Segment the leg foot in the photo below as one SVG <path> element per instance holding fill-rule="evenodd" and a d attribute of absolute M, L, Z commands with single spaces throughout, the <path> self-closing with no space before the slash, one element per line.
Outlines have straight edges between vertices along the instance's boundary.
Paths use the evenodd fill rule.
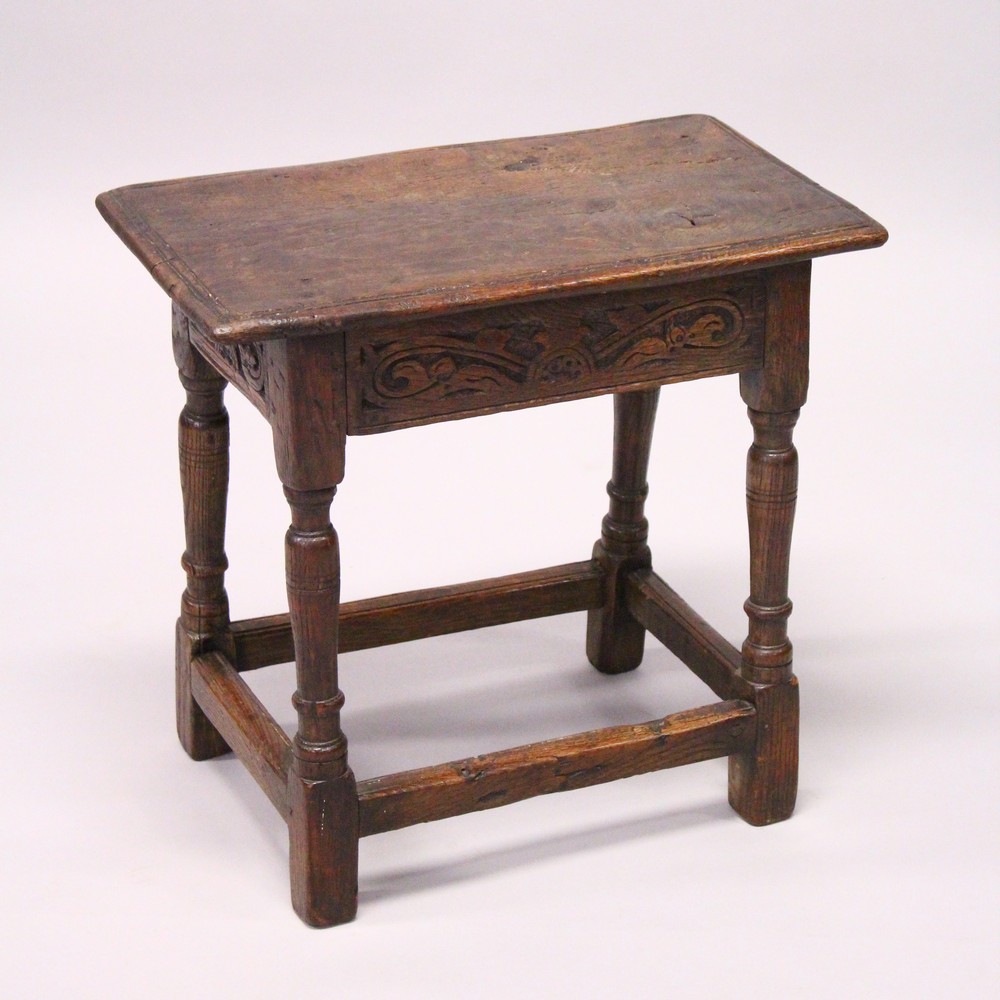
<path fill-rule="evenodd" d="M 649 559 L 617 562 L 610 559 L 599 541 L 593 551 L 593 558 L 608 567 L 605 606 L 588 611 L 586 653 L 591 665 L 602 673 L 617 674 L 635 670 L 641 663 L 644 654 L 645 630 L 629 613 L 624 601 L 624 585 L 625 573 L 632 569 L 649 566 Z"/>
<path fill-rule="evenodd" d="M 757 719 L 757 738 L 750 752 L 729 756 L 729 801 L 733 809 L 750 824 L 758 826 L 779 822 L 790 817 L 794 809 L 797 792 L 798 758 L 799 694 L 797 680 L 793 677 L 788 683 L 759 688 L 756 699 Z"/>
<path fill-rule="evenodd" d="M 231 749 L 211 723 L 191 695 L 191 664 L 199 639 L 185 629 L 182 622 L 178 621 L 176 629 L 176 715 L 178 736 L 182 746 L 193 760 L 206 760 L 226 754 Z"/>
<path fill-rule="evenodd" d="M 358 798 L 353 774 L 348 770 L 337 778 L 329 780 L 309 780 L 294 773 L 290 774 L 289 791 L 290 870 L 293 908 L 303 921 L 312 927 L 326 927 L 354 920 L 357 910 L 358 852 Z"/>

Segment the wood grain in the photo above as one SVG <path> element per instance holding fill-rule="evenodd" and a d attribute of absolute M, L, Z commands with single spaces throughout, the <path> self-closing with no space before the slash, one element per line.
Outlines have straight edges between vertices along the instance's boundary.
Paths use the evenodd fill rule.
<path fill-rule="evenodd" d="M 786 625 L 792 608 L 788 590 L 792 530 L 797 496 L 798 456 L 793 443 L 793 431 L 808 388 L 810 263 L 776 269 L 770 280 L 764 368 L 741 377 L 741 394 L 747 403 L 754 437 L 746 460 L 746 497 L 750 550 L 750 595 L 744 606 L 748 617 L 748 635 L 742 647 L 741 675 L 755 687 L 752 698 L 761 718 L 753 751 L 732 756 L 729 765 L 729 802 L 746 821 L 756 826 L 781 821 L 792 814 L 797 796 L 799 703 L 798 683 L 793 674 L 792 647 Z"/>
<path fill-rule="evenodd" d="M 792 432 L 799 415 L 799 410 L 782 413 L 766 413 L 748 410 L 754 429 L 754 441 L 747 458 L 747 509 L 749 529 L 751 590 L 745 608 L 749 621 L 749 633 L 742 650 L 744 676 L 756 683 L 786 682 L 791 675 L 792 647 L 787 635 L 787 623 L 792 607 L 788 594 L 788 581 L 793 523 L 797 497 L 798 457 L 792 441 Z"/>
<path fill-rule="evenodd" d="M 641 724 L 602 729 L 430 767 L 359 782 L 360 835 L 364 836 L 475 811 L 497 807 L 538 795 L 585 787 L 634 775 L 728 755 L 745 747 L 753 741 L 755 710 L 744 701 L 728 701 Z"/>
<path fill-rule="evenodd" d="M 644 503 L 649 490 L 646 479 L 659 392 L 659 388 L 637 392 L 619 392 L 614 396 L 614 428 L 611 478 L 606 487 L 610 507 L 601 524 L 601 536 L 593 547 L 593 559 L 606 573 L 605 599 L 602 607 L 590 610 L 587 621 L 586 650 L 589 661 L 599 671 L 613 675 L 637 669 L 643 657 L 645 630 L 632 616 L 627 604 L 627 576 L 632 570 L 651 566 L 651 553 L 647 543 L 648 522 L 644 515 Z"/>
<path fill-rule="evenodd" d="M 785 683 L 760 686 L 755 692 L 754 702 L 758 715 L 753 742 L 747 750 L 729 756 L 729 802 L 742 818 L 752 825 L 762 826 L 788 819 L 794 810 L 797 797 L 799 762 L 799 688 L 797 679 L 793 676 Z"/>
<path fill-rule="evenodd" d="M 809 377 L 809 312 L 811 277 L 811 260 L 768 271 L 767 316 L 763 363 L 759 368 L 743 371 L 740 376 L 740 387 L 742 398 L 749 408 L 764 412 L 784 412 L 800 409 L 806 401 Z"/>
<path fill-rule="evenodd" d="M 622 292 L 609 292 L 466 312 L 374 331 L 355 331 L 348 336 L 346 363 L 360 374 L 349 382 L 349 433 L 371 433 L 475 412 L 483 413 L 585 396 L 623 386 L 633 388 L 754 369 L 762 364 L 767 284 L 759 274 Z"/>
<path fill-rule="evenodd" d="M 175 330 L 181 330 L 192 346 L 228 383 L 238 389 L 266 418 L 270 419 L 272 407 L 268 398 L 269 378 L 269 344 L 250 342 L 243 344 L 222 342 L 209 335 L 179 309 L 175 302 L 173 306 L 173 321 Z"/>
<path fill-rule="evenodd" d="M 352 920 L 357 912 L 358 818 L 355 780 L 347 761 L 347 740 L 341 728 L 340 713 L 345 698 L 339 688 L 337 655 L 340 576 L 339 542 L 328 513 L 337 487 L 299 489 L 286 481 L 285 490 L 291 513 L 291 523 L 286 534 L 286 581 L 295 656 L 297 688 L 292 700 L 298 714 L 298 728 L 293 740 L 288 789 L 291 892 L 293 908 L 309 926 L 326 927 Z M 327 443 L 320 437 L 301 437 L 294 431 L 299 424 L 291 422 L 289 464 L 279 466 L 279 473 L 291 473 L 294 483 L 321 482 L 325 466 L 313 451 Z M 309 407 L 309 396 L 299 398 L 299 404 Z"/>
<path fill-rule="evenodd" d="M 626 599 L 629 610 L 636 620 L 686 665 L 720 698 L 752 699 L 753 686 L 741 676 L 741 653 L 699 615 L 651 569 L 639 569 L 628 574 Z"/>
<path fill-rule="evenodd" d="M 315 165 L 253 171 L 129 186 L 100 195 L 100 212 L 172 298 L 212 335 L 226 341 L 327 333 L 336 328 L 426 316 L 539 298 L 685 281 L 878 245 L 887 238 L 884 229 L 856 208 L 807 179 L 713 118 L 693 115 L 571 133 L 418 150 Z"/>
<path fill-rule="evenodd" d="M 529 572 L 438 588 L 431 588 L 346 603 L 340 606 L 338 651 L 342 653 L 535 618 L 583 610 L 600 604 L 603 592 L 603 573 L 591 560 Z M 294 660 L 294 651 L 289 615 L 282 614 L 232 623 L 237 668 L 242 671 Z"/>
<path fill-rule="evenodd" d="M 231 650 L 229 631 L 229 606 L 223 578 L 228 565 L 224 547 L 229 469 L 229 419 L 224 403 L 225 379 L 216 373 L 190 341 L 188 325 L 175 309 L 172 326 L 173 354 L 187 398 L 178 421 L 179 466 L 184 519 L 185 547 L 181 562 L 187 576 L 175 638 L 175 700 L 177 735 L 186 752 L 195 760 L 209 759 L 228 752 L 229 747 L 195 702 L 191 688 L 192 656 L 210 649 Z"/>
<path fill-rule="evenodd" d="M 742 818 L 757 825 L 785 819 L 794 808 L 798 765 L 798 690 L 787 632 L 789 555 L 797 476 L 792 430 L 808 388 L 810 260 L 816 256 L 880 245 L 888 237 L 881 225 L 712 118 L 695 115 L 574 133 L 410 151 L 339 162 L 134 185 L 98 196 L 100 212 L 173 300 L 175 357 L 188 398 L 179 424 L 187 583 L 177 633 L 177 715 L 182 744 L 197 759 L 234 749 L 288 822 L 292 905 L 307 924 L 324 927 L 352 919 L 357 909 L 358 836 L 719 756 L 729 756 L 729 801 Z M 329 506 L 345 472 L 346 436 L 587 396 L 615 390 L 615 434 L 608 510 L 592 560 L 530 573 L 340 605 L 340 554 Z M 339 652 L 582 609 L 588 610 L 587 656 L 598 669 L 613 673 L 637 667 L 648 629 L 727 701 L 640 725 L 614 727 L 356 783 L 348 762 L 337 661 Z M 738 653 L 652 572 L 644 507 L 647 470 L 659 385 L 736 371 L 755 434 L 746 467 L 751 560 L 747 639 Z M 224 583 L 228 424 L 222 393 L 228 383 L 247 396 L 271 424 L 274 461 L 292 513 L 285 546 L 289 613 L 231 625 Z M 295 658 L 297 731 L 290 742 L 237 672 Z"/>
<path fill-rule="evenodd" d="M 215 652 L 194 657 L 192 665 L 192 692 L 202 710 L 247 769 L 281 815 L 288 818 L 288 772 L 291 753 L 291 741 L 223 654 Z"/>

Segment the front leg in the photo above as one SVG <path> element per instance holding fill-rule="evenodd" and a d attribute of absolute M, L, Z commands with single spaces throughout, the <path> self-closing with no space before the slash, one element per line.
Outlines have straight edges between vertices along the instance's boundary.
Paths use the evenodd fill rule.
<path fill-rule="evenodd" d="M 730 802 L 750 824 L 763 825 L 787 818 L 794 808 L 797 788 L 799 699 L 797 681 L 792 672 L 792 647 L 787 635 L 787 622 L 792 606 L 788 598 L 788 568 L 797 486 L 797 455 L 791 436 L 799 412 L 766 413 L 748 410 L 754 429 L 754 443 L 749 450 L 747 466 L 747 505 L 750 545 L 750 596 L 744 605 L 749 621 L 749 634 L 742 647 L 744 677 L 754 685 L 758 722 L 757 741 L 750 752 L 730 756 Z"/>
<path fill-rule="evenodd" d="M 285 540 L 287 590 L 295 653 L 297 688 L 293 700 L 298 716 L 298 729 L 293 741 L 288 791 L 291 892 L 294 909 L 308 925 L 324 927 L 351 921 L 357 912 L 359 809 L 355 780 L 347 762 L 347 741 L 341 728 L 340 714 L 344 699 L 338 685 L 337 657 L 339 625 L 340 567 L 338 538 L 329 518 L 331 502 L 344 473 L 345 429 L 342 371 L 335 362 L 343 356 L 343 345 L 338 339 L 317 337 L 268 344 L 272 428 L 277 466 L 292 516 Z"/>
<path fill-rule="evenodd" d="M 224 586 L 224 574 L 227 567 L 224 544 L 229 465 L 229 418 L 222 399 L 226 381 L 216 373 L 189 341 L 187 319 L 175 309 L 173 336 L 175 358 L 187 398 L 179 420 L 179 451 L 185 534 L 185 551 L 181 561 L 187 577 L 176 634 L 176 710 L 178 738 L 186 751 L 195 760 L 209 759 L 228 752 L 229 748 L 194 700 L 191 693 L 191 664 L 193 657 L 212 648 L 231 653 L 228 598 Z"/>
<path fill-rule="evenodd" d="M 742 649 L 742 674 L 752 687 L 758 722 L 755 742 L 747 751 L 729 757 L 729 799 L 733 808 L 749 823 L 760 826 L 789 818 L 795 806 L 798 778 L 799 690 L 792 668 L 792 647 L 787 634 L 787 622 L 792 606 L 788 597 L 789 558 L 797 490 L 798 456 L 792 441 L 793 429 L 806 396 L 808 377 L 808 313 L 810 266 L 808 262 L 777 269 L 769 279 L 768 314 L 763 368 L 741 375 L 741 390 L 755 434 L 747 462 L 747 507 L 750 543 L 750 595 L 745 605 L 750 627 Z"/>
<path fill-rule="evenodd" d="M 347 742 L 339 723 L 344 698 L 338 687 L 337 657 L 340 574 L 338 540 L 328 515 L 335 488 L 302 492 L 285 487 L 293 521 L 286 535 L 286 570 L 289 605 L 296 657 L 297 690 L 293 699 L 299 722 L 294 742 L 289 787 L 290 860 L 293 904 L 300 917 L 311 926 L 330 926 L 354 919 L 357 906 L 358 804 L 355 780 L 347 762 Z"/>

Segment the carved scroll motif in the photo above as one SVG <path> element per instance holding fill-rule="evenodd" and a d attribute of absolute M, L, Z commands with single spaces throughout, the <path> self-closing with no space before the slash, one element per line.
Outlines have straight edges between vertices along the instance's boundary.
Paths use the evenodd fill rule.
<path fill-rule="evenodd" d="M 238 369 L 252 388 L 263 397 L 266 397 L 267 379 L 260 347 L 254 342 L 237 345 L 236 351 Z"/>
<path fill-rule="evenodd" d="M 207 336 L 192 322 L 188 321 L 192 343 L 196 345 L 200 353 L 232 384 L 251 400 L 257 408 L 267 416 L 267 393 L 268 389 L 267 366 L 264 352 L 266 345 L 251 342 L 235 344 L 225 344 Z"/>
<path fill-rule="evenodd" d="M 207 351 L 224 360 L 229 370 L 226 373 L 236 385 L 243 381 L 248 388 L 261 397 L 266 397 L 266 371 L 264 366 L 260 347 L 254 343 L 232 345 L 222 344 L 205 339 L 199 341 L 199 348 Z"/>
<path fill-rule="evenodd" d="M 746 339 L 743 314 L 737 302 L 719 297 L 678 306 L 672 303 L 627 304 L 613 309 L 586 309 L 567 336 L 565 320 L 556 330 L 538 316 L 527 316 L 505 324 L 493 323 L 474 330 L 453 321 L 442 323 L 440 333 L 376 346 L 366 345 L 366 368 L 373 369 L 367 404 L 378 406 L 416 397 L 432 402 L 460 395 L 486 394 L 498 389 L 586 381 L 607 371 L 635 370 L 655 376 L 657 369 L 668 368 L 679 354 L 736 347 Z"/>

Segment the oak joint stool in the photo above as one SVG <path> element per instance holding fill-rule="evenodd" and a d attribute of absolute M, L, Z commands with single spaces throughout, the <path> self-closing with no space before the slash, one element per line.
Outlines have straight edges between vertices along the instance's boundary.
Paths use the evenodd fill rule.
<path fill-rule="evenodd" d="M 729 802 L 751 824 L 773 823 L 791 815 L 797 784 L 798 696 L 787 632 L 789 552 L 798 473 L 792 430 L 806 396 L 810 265 L 815 256 L 881 245 L 888 236 L 880 225 L 710 117 L 687 116 L 582 132 L 412 151 L 316 165 L 202 177 L 119 188 L 98 197 L 99 211 L 173 300 L 173 348 L 186 396 L 179 429 L 187 576 L 176 637 L 177 719 L 181 743 L 195 760 L 235 752 L 289 825 L 292 904 L 305 922 L 322 927 L 349 921 L 356 913 L 358 841 L 362 836 L 709 758 L 729 758 Z M 346 437 L 613 392 L 615 425 L 609 509 L 590 560 L 480 582 L 341 604 L 339 544 L 328 513 L 344 472 Z M 719 703 L 635 725 L 613 727 L 357 782 L 348 764 L 337 654 L 506 622 L 587 610 L 586 655 L 596 669 L 614 674 L 637 668 L 648 631 L 714 690 Z M 736 372 L 754 431 L 746 468 L 750 558 L 749 633 L 739 651 L 695 613 L 652 569 L 644 510 L 647 468 L 659 387 L 663 384 Z M 272 426 L 276 466 L 292 515 L 286 538 L 288 614 L 231 623 L 224 583 L 229 430 L 222 394 L 228 383 L 248 398 Z M 296 664 L 298 732 L 289 739 L 241 677 L 242 672 L 292 660 Z"/>

